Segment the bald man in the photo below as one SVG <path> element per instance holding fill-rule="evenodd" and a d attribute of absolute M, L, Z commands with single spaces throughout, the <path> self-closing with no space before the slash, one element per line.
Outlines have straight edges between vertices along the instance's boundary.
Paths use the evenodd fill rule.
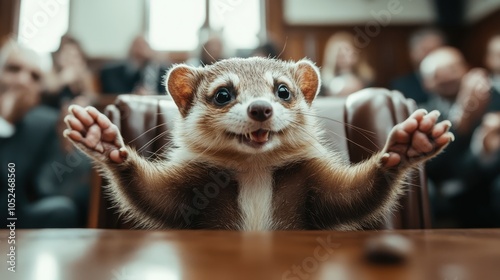
<path fill-rule="evenodd" d="M 451 212 L 453 217 L 458 220 L 460 226 L 477 227 L 493 226 L 496 219 L 493 215 L 493 211 L 479 214 L 484 209 L 491 209 L 491 205 L 488 200 L 490 191 L 488 187 L 491 183 L 491 165 L 485 166 L 485 155 L 482 151 L 486 142 L 474 139 L 485 136 L 476 132 L 482 125 L 485 114 L 491 109 L 490 105 L 494 97 L 491 91 L 491 84 L 486 70 L 478 68 L 470 70 L 463 56 L 459 50 L 451 47 L 442 47 L 430 53 L 420 64 L 420 69 L 425 87 L 434 94 L 425 106 L 429 110 L 438 109 L 442 112 L 442 116 L 451 120 L 453 124 L 452 130 L 456 136 L 456 141 L 451 145 L 444 156 L 432 161 L 427 164 L 427 170 L 429 178 L 436 183 L 443 199 L 448 202 L 435 202 L 434 206 L 438 209 L 443 205 L 450 205 L 450 208 L 442 212 Z M 492 161 L 488 160 L 490 164 L 497 165 Z M 491 136 L 491 128 L 487 133 Z"/>
<path fill-rule="evenodd" d="M 73 227 L 77 225 L 77 208 L 73 201 L 65 197 L 55 195 L 55 186 L 52 180 L 54 174 L 50 166 L 58 152 L 58 144 L 56 130 L 57 113 L 50 109 L 39 105 L 43 74 L 40 58 L 33 52 L 18 45 L 12 41 L 8 41 L 0 51 L 0 185 L 0 219 L 6 222 L 8 217 L 16 217 L 15 228 L 46 228 Z M 8 179 L 15 178 L 14 189 L 8 190 L 7 185 Z M 7 199 L 11 199 L 15 209 L 13 213 L 8 211 Z M 1 228 L 6 227 L 9 223 L 3 222 Z"/>
<path fill-rule="evenodd" d="M 425 88 L 422 83 L 422 79 L 419 70 L 420 64 L 425 57 L 431 52 L 441 47 L 445 44 L 445 39 L 443 35 L 439 30 L 431 28 L 426 28 L 418 30 L 411 35 L 409 41 L 409 53 L 411 61 L 412 62 L 414 71 L 412 73 L 396 79 L 391 83 L 391 88 L 400 91 L 408 98 L 414 99 L 419 104 L 427 102 L 430 94 Z"/>
<path fill-rule="evenodd" d="M 491 97 L 490 91 L 491 87 L 486 69 L 477 68 L 469 70 L 467 63 L 461 52 L 457 49 L 452 47 L 442 47 L 430 53 L 420 64 L 420 71 L 423 79 L 424 85 L 433 95 L 429 102 L 424 106 L 429 109 L 440 108 L 443 115 L 452 121 L 456 131 L 462 135 L 469 135 L 487 110 Z"/>

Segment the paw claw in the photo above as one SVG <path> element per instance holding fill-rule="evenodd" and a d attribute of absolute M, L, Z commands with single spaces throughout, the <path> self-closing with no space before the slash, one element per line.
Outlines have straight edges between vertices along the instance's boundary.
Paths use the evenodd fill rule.
<path fill-rule="evenodd" d="M 93 107 L 88 107 L 84 108 L 76 105 L 72 105 L 68 107 L 69 113 L 64 119 L 68 129 L 63 131 L 63 136 L 69 139 L 84 152 L 95 159 L 106 161 L 121 162 L 128 156 L 128 153 L 123 145 L 123 141 L 117 127 L 112 125 L 110 120 Z M 118 152 L 122 148 L 126 150 Z"/>
<path fill-rule="evenodd" d="M 438 122 L 437 121 L 441 114 L 439 111 L 435 110 L 429 113 L 423 109 L 418 109 L 409 118 L 402 123 L 395 126 L 390 134 L 384 151 L 390 154 L 390 158 L 386 160 L 386 155 L 383 153 L 382 160 L 387 167 L 394 167 L 400 165 L 400 161 L 405 165 L 417 163 L 436 155 L 441 152 L 444 147 L 450 142 L 455 140 L 454 135 L 448 131 L 452 124 L 449 120 Z"/>
<path fill-rule="evenodd" d="M 128 157 L 128 152 L 126 148 L 125 147 L 121 147 L 123 148 L 120 148 L 119 153 L 120 151 L 120 155 L 123 159 L 127 159 Z"/>
<path fill-rule="evenodd" d="M 454 142 L 455 140 L 455 135 L 453 133 L 449 132 L 448 133 L 448 134 L 450 137 L 451 142 Z"/>
<path fill-rule="evenodd" d="M 434 111 L 430 111 L 432 112 L 428 114 L 433 114 L 437 116 L 437 117 L 441 116 L 441 112 L 437 110 L 432 110 Z"/>
<path fill-rule="evenodd" d="M 69 120 L 71 117 L 71 115 L 66 115 L 63 120 L 65 124 L 69 127 L 70 127 Z"/>
<path fill-rule="evenodd" d="M 74 114 L 74 111 L 73 111 L 76 106 L 77 105 L 71 105 L 68 107 L 68 111 L 70 114 Z"/>

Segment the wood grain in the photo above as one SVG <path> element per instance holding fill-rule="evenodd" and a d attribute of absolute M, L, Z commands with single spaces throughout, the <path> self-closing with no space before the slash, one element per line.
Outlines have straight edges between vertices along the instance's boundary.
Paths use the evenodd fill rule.
<path fill-rule="evenodd" d="M 371 265 L 365 258 L 366 240 L 389 233 L 384 231 L 340 232 L 318 231 L 261 232 L 190 231 L 146 231 L 78 229 L 70 230 L 57 230 L 20 230 L 16 231 L 17 261 L 15 274 L 8 271 L 5 261 L 0 270 L 0 279 L 76 279 L 286 279 L 489 279 L 497 279 L 500 274 L 500 229 L 484 230 L 480 229 L 458 230 L 424 230 L 394 231 L 390 233 L 403 236 L 410 241 L 413 248 L 405 263 L 397 265 Z M 7 254 L 8 250 L 7 237 L 9 232 L 4 230 L 0 232 L 0 253 Z"/>

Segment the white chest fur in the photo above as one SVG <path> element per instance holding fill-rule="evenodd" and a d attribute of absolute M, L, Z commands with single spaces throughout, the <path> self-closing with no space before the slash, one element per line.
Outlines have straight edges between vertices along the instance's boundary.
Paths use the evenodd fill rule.
<path fill-rule="evenodd" d="M 249 170 L 238 175 L 239 189 L 239 194 L 238 201 L 241 212 L 242 219 L 241 230 L 254 231 L 271 230 L 273 222 L 272 219 L 273 211 L 272 207 L 273 181 L 272 172 L 269 170 L 256 169 L 258 170 Z"/>

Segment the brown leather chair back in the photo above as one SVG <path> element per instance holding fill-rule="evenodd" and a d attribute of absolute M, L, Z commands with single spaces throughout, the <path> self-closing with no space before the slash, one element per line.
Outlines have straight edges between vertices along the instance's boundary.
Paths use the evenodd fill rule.
<path fill-rule="evenodd" d="M 370 88 L 361 91 L 352 95 L 347 98 L 319 97 L 314 102 L 317 117 L 324 128 L 327 136 L 334 145 L 341 156 L 355 163 L 366 159 L 384 146 L 388 134 L 392 127 L 406 119 L 416 108 L 414 101 L 406 99 L 399 92 L 382 89 Z M 135 148 L 145 157 L 161 157 L 163 149 L 170 145 L 170 132 L 178 115 L 177 107 L 168 96 L 145 96 L 121 95 L 114 104 L 107 107 L 105 112 L 120 129 L 126 143 Z M 391 217 L 387 217 L 386 221 L 379 225 L 379 229 L 421 229 L 430 227 L 430 218 L 426 178 L 422 167 L 406 180 L 407 191 L 400 200 L 400 207 Z M 110 207 L 109 201 L 104 196 L 100 195 L 96 198 L 99 205 L 94 225 L 100 228 L 129 228 L 127 224 L 123 223 Z M 101 194 L 100 185 L 95 192 Z"/>

